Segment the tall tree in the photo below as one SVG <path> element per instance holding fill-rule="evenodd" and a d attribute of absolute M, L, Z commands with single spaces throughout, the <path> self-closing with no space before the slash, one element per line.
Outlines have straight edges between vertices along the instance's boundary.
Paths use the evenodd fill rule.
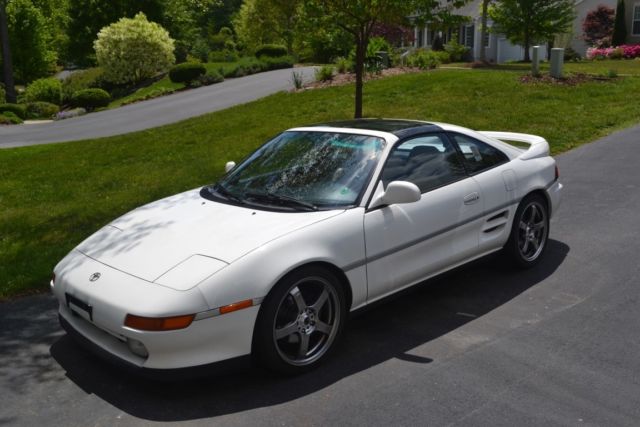
<path fill-rule="evenodd" d="M 11 44 L 13 70 L 17 80 L 27 83 L 37 78 L 50 74 L 55 68 L 57 55 L 52 45 L 52 35 L 42 12 L 35 6 L 31 0 L 11 0 L 8 4 L 6 9 L 8 20 L 9 39 Z"/>
<path fill-rule="evenodd" d="M 355 107 L 354 118 L 362 118 L 363 79 L 366 51 L 372 32 L 378 22 L 391 23 L 407 23 L 410 15 L 415 16 L 418 21 L 430 20 L 439 14 L 443 16 L 448 15 L 452 6 L 462 6 L 466 0 L 448 0 L 441 2 L 437 0 L 306 0 L 305 4 L 310 11 L 312 15 L 327 17 L 332 23 L 352 35 L 355 46 L 355 71 L 356 77 L 355 92 Z"/>
<path fill-rule="evenodd" d="M 525 55 L 523 60 L 530 61 L 529 49 L 534 43 L 543 42 L 553 39 L 555 35 L 568 31 L 575 17 L 574 0 L 500 0 L 489 7 L 489 16 L 494 23 L 493 31 L 506 35 L 510 42 L 523 46 Z"/>
<path fill-rule="evenodd" d="M 618 46 L 623 45 L 626 41 L 627 33 L 625 19 L 625 0 L 618 0 L 616 9 L 612 40 L 612 46 Z"/>
<path fill-rule="evenodd" d="M 246 0 L 241 7 L 234 21 L 234 27 L 241 42 L 249 48 L 265 43 L 277 43 L 286 46 L 289 54 L 293 53 L 293 47 L 298 31 L 300 21 L 303 20 L 302 0 Z"/>
<path fill-rule="evenodd" d="M 7 14 L 6 13 L 7 0 L 0 0 L 0 41 L 2 45 L 3 73 L 6 96 L 6 100 L 11 103 L 15 103 L 17 99 L 15 89 L 13 74 L 13 70 L 11 52 L 9 38 Z"/>

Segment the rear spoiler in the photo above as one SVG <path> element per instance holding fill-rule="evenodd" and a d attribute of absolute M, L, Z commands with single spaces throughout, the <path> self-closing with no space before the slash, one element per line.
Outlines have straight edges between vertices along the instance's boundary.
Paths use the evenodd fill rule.
<path fill-rule="evenodd" d="M 530 147 L 519 156 L 520 159 L 525 160 L 549 156 L 549 144 L 545 139 L 539 136 L 527 134 L 507 132 L 481 131 L 479 133 L 487 137 L 500 140 L 504 142 L 521 142 L 529 145 Z"/>

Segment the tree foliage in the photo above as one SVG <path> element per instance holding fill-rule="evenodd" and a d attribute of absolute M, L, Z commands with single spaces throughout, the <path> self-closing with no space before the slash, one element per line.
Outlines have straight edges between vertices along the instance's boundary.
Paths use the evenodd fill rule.
<path fill-rule="evenodd" d="M 530 61 L 529 48 L 535 43 L 546 42 L 553 39 L 555 35 L 565 32 L 571 27 L 575 14 L 573 0 L 500 0 L 489 7 L 489 16 L 494 23 L 492 31 L 506 35 L 510 42 L 523 46 L 525 53 L 525 61 Z"/>
<path fill-rule="evenodd" d="M 123 18 L 99 31 L 98 37 L 94 44 L 98 64 L 103 68 L 105 77 L 108 81 L 119 84 L 136 83 L 162 72 L 166 72 L 175 61 L 174 53 L 174 41 L 166 30 L 157 23 L 149 22 L 143 13 L 139 13 L 133 18 Z"/>
<path fill-rule="evenodd" d="M 373 31 L 377 24 L 383 22 L 387 24 L 406 24 L 410 15 L 414 16 L 414 21 L 446 21 L 451 14 L 452 7 L 464 5 L 465 0 L 450 0 L 444 1 L 430 0 L 306 0 L 304 2 L 308 16 L 318 19 L 322 19 L 350 34 L 355 45 L 355 68 L 356 80 L 355 111 L 354 116 L 358 118 L 362 117 L 362 99 L 364 66 L 367 46 Z"/>
<path fill-rule="evenodd" d="M 142 11 L 152 22 L 163 22 L 164 0 L 69 0 L 68 47 L 68 59 L 78 65 L 88 65 L 95 62 L 93 44 L 100 29 L 117 21 L 123 17 L 132 17 Z"/>
<path fill-rule="evenodd" d="M 27 83 L 37 78 L 49 74 L 54 68 L 57 57 L 56 53 L 52 46 L 51 34 L 47 25 L 47 21 L 40 10 L 29 0 L 12 0 L 7 3 L 6 10 L 8 21 L 8 28 L 14 74 L 17 80 Z"/>
<path fill-rule="evenodd" d="M 587 13 L 582 25 L 584 35 L 584 39 L 589 45 L 599 47 L 607 47 L 611 45 L 611 40 L 614 24 L 615 10 L 604 5 L 600 5 L 595 9 Z"/>

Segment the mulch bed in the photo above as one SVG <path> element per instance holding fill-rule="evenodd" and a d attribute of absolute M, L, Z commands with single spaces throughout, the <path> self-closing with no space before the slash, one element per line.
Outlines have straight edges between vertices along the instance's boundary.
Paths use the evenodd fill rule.
<path fill-rule="evenodd" d="M 340 86 L 353 83 L 355 82 L 355 73 L 343 73 L 341 74 L 336 74 L 331 81 L 317 82 L 313 82 L 306 85 L 302 90 L 324 88 L 336 86 Z M 372 73 L 365 73 L 364 81 L 376 80 L 385 77 L 411 73 L 423 72 L 419 68 L 405 67 L 398 67 L 396 68 L 390 68 L 382 70 L 380 74 Z"/>
<path fill-rule="evenodd" d="M 519 78 L 521 83 L 530 84 L 549 84 L 569 86 L 573 86 L 584 83 L 595 81 L 610 81 L 612 78 L 601 76 L 597 76 L 580 73 L 571 73 L 560 79 L 557 79 L 547 74 L 538 76 L 528 75 L 524 75 Z"/>

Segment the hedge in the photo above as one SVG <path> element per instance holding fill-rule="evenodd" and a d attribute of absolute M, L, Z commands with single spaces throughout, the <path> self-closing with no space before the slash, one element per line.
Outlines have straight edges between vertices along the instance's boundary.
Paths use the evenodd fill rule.
<path fill-rule="evenodd" d="M 26 114 L 28 118 L 39 119 L 50 119 L 60 111 L 60 107 L 56 105 L 46 102 L 39 101 L 35 102 L 26 104 Z"/>
<path fill-rule="evenodd" d="M 111 96 L 105 90 L 97 88 L 90 88 L 81 90 L 74 93 L 71 101 L 74 106 L 84 108 L 88 110 L 92 110 L 96 108 L 108 106 L 111 101 Z"/>
<path fill-rule="evenodd" d="M 202 63 L 194 62 L 188 62 L 179 64 L 172 67 L 169 72 L 169 77 L 172 82 L 177 83 L 183 83 L 188 84 L 197 79 L 206 73 L 206 67 Z"/>
<path fill-rule="evenodd" d="M 26 108 L 24 105 L 18 104 L 0 104 L 0 114 L 2 114 L 6 112 L 10 112 L 14 114 L 23 120 L 26 118 Z"/>
<path fill-rule="evenodd" d="M 281 45 L 273 44 L 266 44 L 259 46 L 255 53 L 256 58 L 267 57 L 279 57 L 286 56 L 288 53 L 286 47 Z"/>

